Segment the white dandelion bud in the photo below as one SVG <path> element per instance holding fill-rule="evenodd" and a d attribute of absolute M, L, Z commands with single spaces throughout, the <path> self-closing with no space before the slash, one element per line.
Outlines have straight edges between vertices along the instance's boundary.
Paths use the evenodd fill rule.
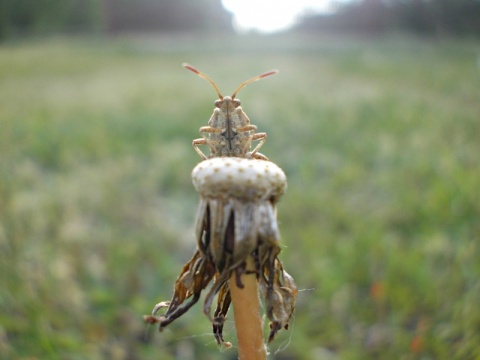
<path fill-rule="evenodd" d="M 268 200 L 275 204 L 288 187 L 285 174 L 275 163 L 269 161 L 252 159 L 229 157 L 217 157 L 199 163 L 192 171 L 192 177 L 193 183 L 197 191 L 204 197 L 212 198 L 223 197 L 231 197 L 245 201 Z"/>

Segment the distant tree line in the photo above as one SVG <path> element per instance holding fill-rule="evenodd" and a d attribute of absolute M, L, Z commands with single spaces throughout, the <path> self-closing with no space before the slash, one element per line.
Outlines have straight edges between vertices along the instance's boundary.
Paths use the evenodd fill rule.
<path fill-rule="evenodd" d="M 28 35 L 41 33 L 81 31 L 90 31 L 99 28 L 102 15 L 102 8 L 99 0 L 0 0 L 0 38 L 18 35 Z"/>
<path fill-rule="evenodd" d="M 328 15 L 313 15 L 307 16 L 297 25 L 297 30 L 306 31 L 339 32 L 354 33 L 377 34 L 394 31 L 409 32 L 425 35 L 480 35 L 480 0 L 359 0 L 345 3 L 337 3 L 337 7 L 333 13 Z"/>
<path fill-rule="evenodd" d="M 0 0 L 0 40 L 9 37 L 56 33 L 84 33 L 88 32 L 109 33 L 136 31 L 156 31 L 171 32 L 192 31 L 233 32 L 232 23 L 232 15 L 223 8 L 220 0 Z M 335 11 L 330 14 L 314 14 L 304 17 L 295 30 L 307 32 L 335 32 L 377 34 L 393 31 L 409 32 L 428 35 L 480 35 L 480 0 L 353 0 L 351 1 L 338 1 Z"/>
<path fill-rule="evenodd" d="M 232 15 L 223 8 L 220 0 L 107 0 L 103 0 L 104 12 L 105 16 L 103 24 L 107 32 L 136 31 L 170 31 L 174 32 L 183 31 L 229 31 L 233 32 L 232 21 Z"/>
<path fill-rule="evenodd" d="M 125 31 L 190 31 L 194 30 L 209 31 L 233 31 L 231 23 L 231 14 L 222 8 L 221 0 L 76 0 L 0 0 L 0 39 L 15 36 L 23 36 L 54 33 L 74 33 L 97 32 L 115 33 Z"/>

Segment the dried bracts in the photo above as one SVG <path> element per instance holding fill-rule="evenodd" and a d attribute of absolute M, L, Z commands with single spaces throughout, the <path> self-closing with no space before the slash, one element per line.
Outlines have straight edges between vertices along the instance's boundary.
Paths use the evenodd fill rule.
<path fill-rule="evenodd" d="M 284 173 L 276 164 L 265 160 L 230 157 L 216 157 L 201 162 L 193 169 L 192 176 L 194 186 L 201 196 L 196 219 L 195 233 L 197 240 L 198 248 L 194 256 L 184 267 L 175 284 L 172 300 L 158 304 L 146 319 L 149 323 L 158 323 L 161 329 L 183 314 L 199 300 L 201 292 L 211 283 L 204 302 L 204 313 L 212 320 L 214 334 L 218 344 L 223 342 L 222 329 L 231 301 L 229 283 L 233 278 L 239 288 L 243 288 L 242 275 L 252 271 L 246 269 L 246 258 L 253 255 L 255 267 L 254 271 L 264 303 L 266 314 L 270 322 L 269 342 L 273 339 L 278 330 L 288 327 L 289 320 L 294 310 L 297 293 L 297 289 L 292 277 L 285 271 L 278 257 L 280 236 L 277 222 L 275 205 L 286 189 L 286 178 Z M 212 317 L 210 308 L 217 295 L 217 305 Z M 157 316 L 157 312 L 163 307 L 167 307 L 165 314 Z"/>

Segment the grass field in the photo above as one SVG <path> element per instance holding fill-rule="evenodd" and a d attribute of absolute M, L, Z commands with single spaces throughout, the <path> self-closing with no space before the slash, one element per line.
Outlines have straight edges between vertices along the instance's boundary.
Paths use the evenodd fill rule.
<path fill-rule="evenodd" d="M 199 304 L 160 334 L 141 320 L 159 300 L 169 300 L 178 272 L 194 251 L 193 225 L 198 199 L 189 175 L 199 158 L 190 145 L 209 118 L 216 95 L 208 83 L 181 68 L 181 62 L 190 62 L 215 79 L 224 93 L 229 95 L 242 80 L 275 67 L 281 74 L 244 88 L 238 96 L 254 124 L 270 136 L 261 151 L 285 170 L 290 186 L 278 209 L 283 246 L 281 258 L 301 289 L 291 330 L 281 332 L 269 349 L 274 359 L 480 359 L 480 41 L 431 41 L 402 38 L 377 39 L 281 38 L 201 39 L 154 37 L 121 39 L 56 39 L 4 44 L 0 51 L 0 359 L 236 359 L 236 350 L 218 350 Z M 226 326 L 225 337 L 236 345 L 232 316 Z"/>

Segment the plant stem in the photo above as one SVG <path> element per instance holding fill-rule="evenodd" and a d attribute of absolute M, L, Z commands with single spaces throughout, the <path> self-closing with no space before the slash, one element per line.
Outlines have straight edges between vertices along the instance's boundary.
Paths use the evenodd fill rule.
<path fill-rule="evenodd" d="M 263 331 L 258 292 L 258 286 L 256 277 L 254 273 L 242 275 L 241 280 L 244 286 L 242 289 L 237 286 L 235 271 L 230 278 L 229 284 L 234 311 L 234 315 L 238 344 L 239 360 L 266 360 L 266 350 L 263 339 Z M 251 255 L 247 257 L 246 270 L 254 271 L 254 261 Z"/>

